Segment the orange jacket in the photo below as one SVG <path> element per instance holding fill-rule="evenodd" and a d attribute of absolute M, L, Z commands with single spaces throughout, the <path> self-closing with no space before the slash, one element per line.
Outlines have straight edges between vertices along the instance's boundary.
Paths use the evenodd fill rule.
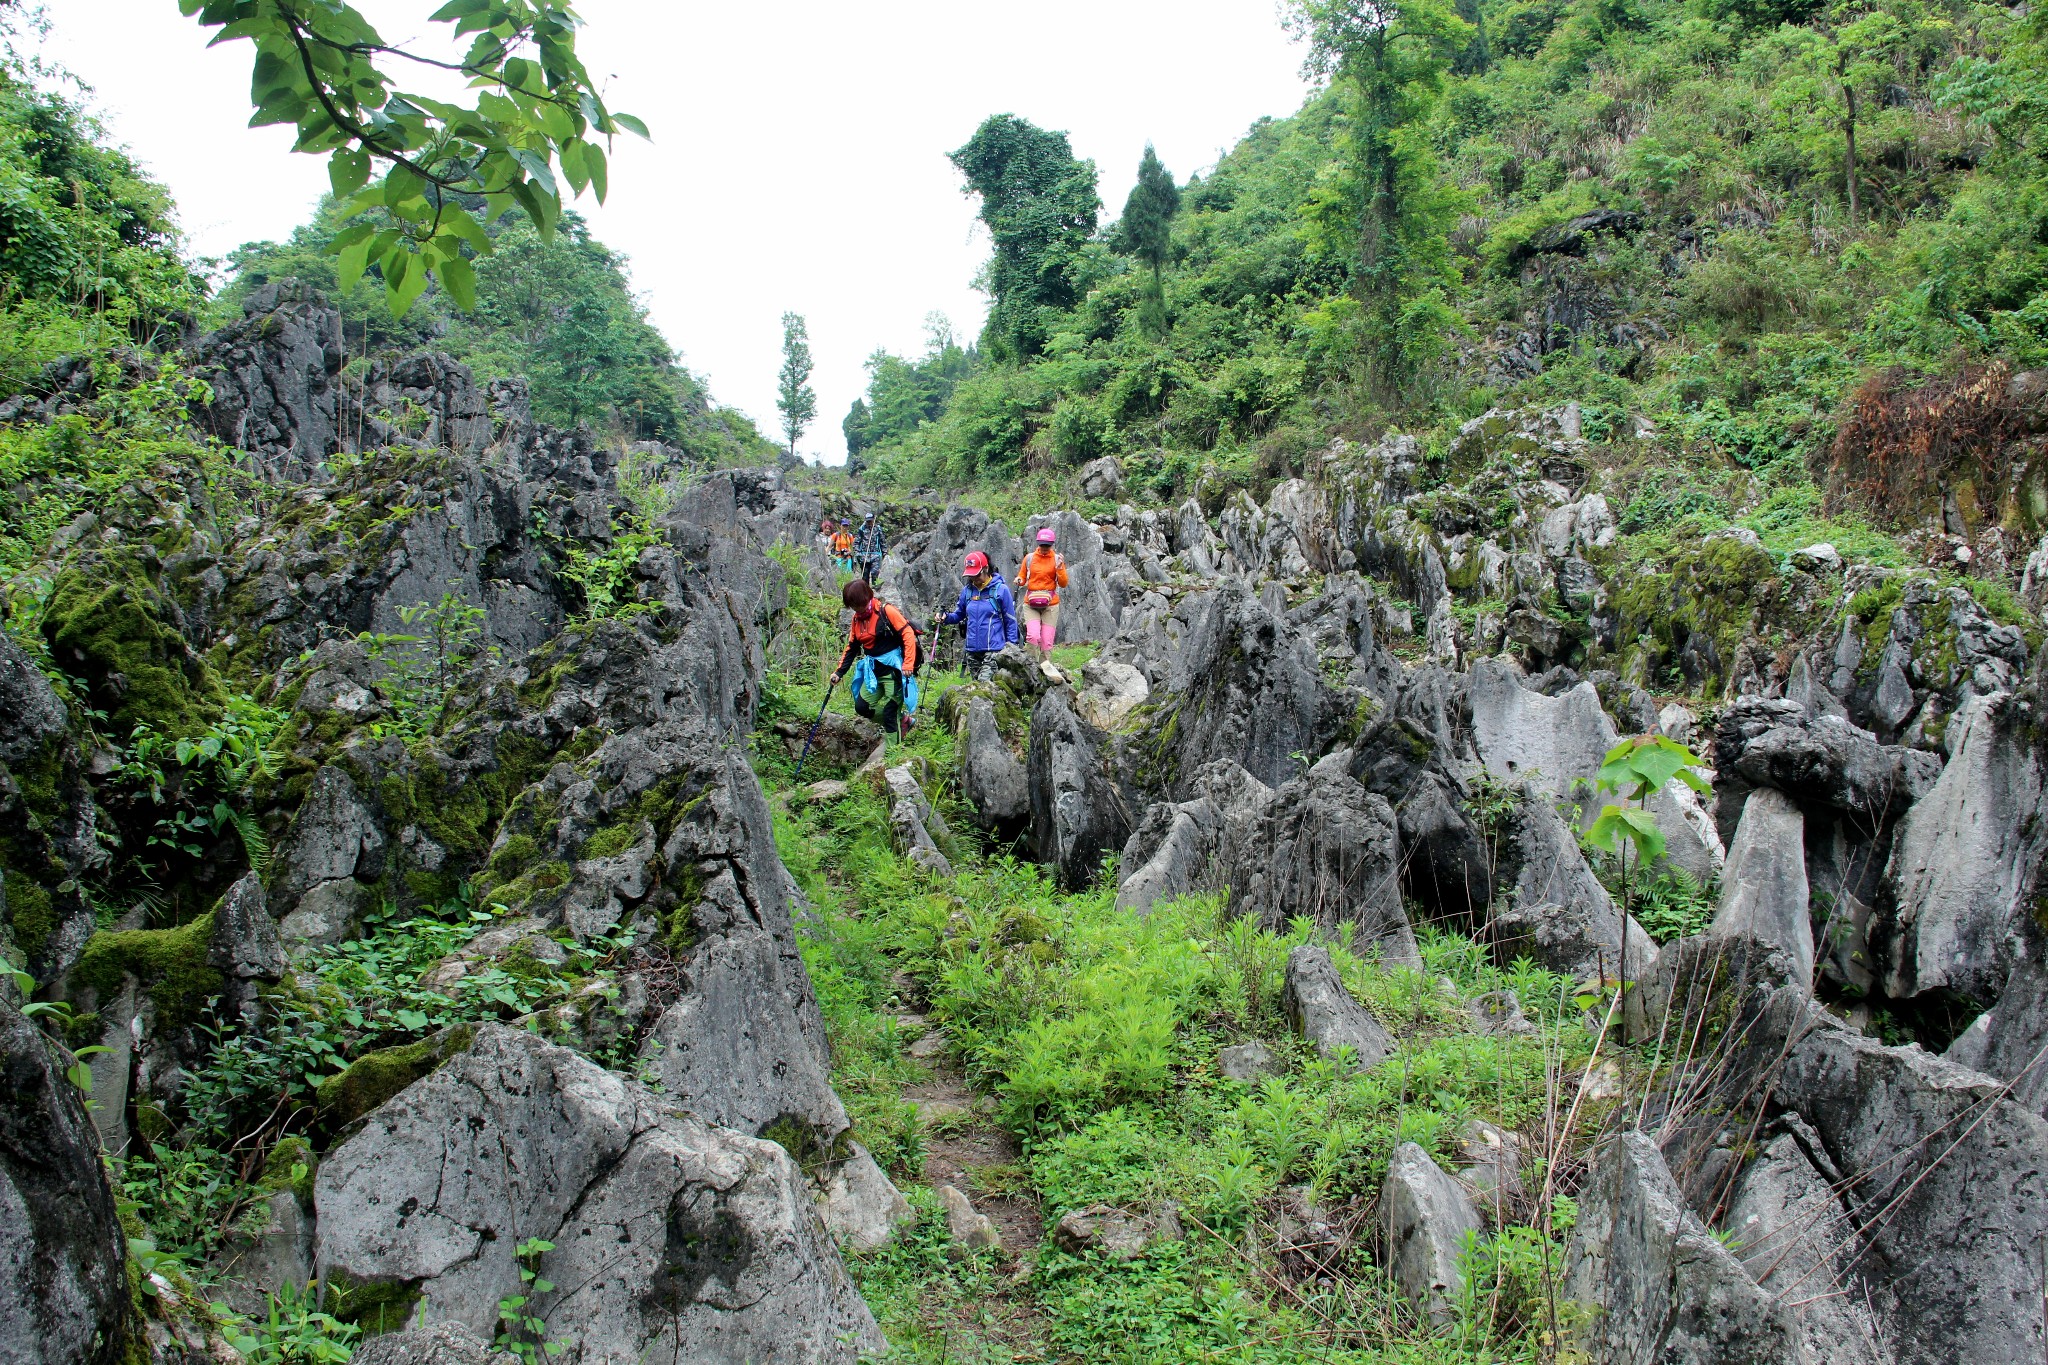
<path fill-rule="evenodd" d="M 904 675 L 914 675 L 918 667 L 918 635 L 898 607 L 877 601 L 878 610 L 865 616 L 855 612 L 849 631 L 849 638 L 836 671 L 843 675 L 857 655 L 878 657 L 898 648 L 902 650 Z"/>
<path fill-rule="evenodd" d="M 1027 555 L 1016 578 L 1019 589 L 1020 605 L 1028 605 L 1030 597 L 1035 593 L 1050 593 L 1052 604 L 1057 605 L 1060 599 L 1058 590 L 1068 584 L 1069 574 L 1063 559 L 1056 551 L 1040 548 Z"/>
<path fill-rule="evenodd" d="M 834 534 L 831 538 L 830 544 L 832 552 L 837 556 L 842 558 L 851 557 L 855 540 L 851 534 L 842 530 Z"/>

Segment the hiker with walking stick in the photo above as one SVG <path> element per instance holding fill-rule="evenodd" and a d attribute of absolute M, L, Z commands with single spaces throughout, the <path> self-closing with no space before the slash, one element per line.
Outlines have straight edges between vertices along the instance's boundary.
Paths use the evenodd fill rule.
<path fill-rule="evenodd" d="M 984 680 L 991 674 L 994 656 L 1007 645 L 1018 643 L 1019 624 L 1014 602 L 1007 583 L 993 572 L 988 556 L 979 550 L 968 553 L 962 569 L 965 582 L 955 606 L 941 618 L 944 623 L 961 625 L 964 648 L 964 670 L 971 679 Z"/>
<path fill-rule="evenodd" d="M 878 721 L 884 731 L 907 739 L 918 698 L 919 642 L 917 632 L 899 607 L 881 602 L 864 578 L 847 582 L 842 591 L 842 601 L 853 613 L 848 640 L 831 680 L 834 686 L 851 671 L 854 705 L 857 715 Z"/>

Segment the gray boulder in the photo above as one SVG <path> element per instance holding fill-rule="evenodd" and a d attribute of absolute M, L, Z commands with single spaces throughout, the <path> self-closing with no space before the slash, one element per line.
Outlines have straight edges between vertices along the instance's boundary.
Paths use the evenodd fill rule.
<path fill-rule="evenodd" d="M 2010 1099 L 2036 1113 L 2048 1115 L 2048 973 L 2037 961 L 2023 960 L 2015 963 L 1995 1006 L 1979 1015 L 1943 1054 L 1949 1060 L 2011 1084 Z"/>
<path fill-rule="evenodd" d="M 835 1165 L 823 1179 L 817 1181 L 819 1207 L 824 1223 L 841 1245 L 865 1251 L 876 1250 L 893 1242 L 900 1227 L 915 1220 L 916 1212 L 862 1145 L 851 1143 L 851 1155 Z"/>
<path fill-rule="evenodd" d="M 208 965 L 224 977 L 223 1003 L 229 1011 L 249 1020 L 256 1018 L 260 986 L 281 980 L 288 966 L 277 923 L 270 915 L 260 878 L 252 872 L 237 880 L 215 908 L 213 930 L 208 946 Z"/>
<path fill-rule="evenodd" d="M 956 1252 L 973 1253 L 987 1251 L 999 1252 L 1003 1249 L 1001 1235 L 992 1220 L 976 1210 L 967 1195 L 951 1184 L 941 1184 L 936 1192 L 947 1221 L 948 1233 Z"/>
<path fill-rule="evenodd" d="M 2042 820 L 2043 773 L 2027 734 L 2034 722 L 2030 707 L 2012 694 L 1999 693 L 1967 700 L 1951 723 L 1952 757 L 1931 790 L 1912 808 L 1901 825 L 1886 874 L 1893 910 L 1878 939 L 1888 964 L 1884 989 L 1895 998 L 1941 990 L 1982 1004 L 1991 1002 L 2011 969 L 2026 896 L 2048 840 L 2048 821 Z"/>
<path fill-rule="evenodd" d="M 2026 1360 L 2043 1344 L 2043 1276 L 2039 1248 L 2048 1236 L 2048 1197 L 2039 1175 L 2048 1165 L 2048 1121 L 2007 1096 L 2000 1082 L 1913 1046 L 1889 1047 L 1854 1030 L 1793 989 L 1776 990 L 1736 1025 L 1749 1053 L 1729 1067 L 1732 1081 L 1750 1090 L 1775 1074 L 1771 1106 L 1795 1112 L 1818 1135 L 1864 1249 L 1855 1264 L 1861 1295 L 1874 1305 L 1888 1342 L 1900 1360 Z"/>
<path fill-rule="evenodd" d="M 1046 692 L 1033 712 L 1027 770 L 1032 834 L 1038 860 L 1052 870 L 1062 887 L 1079 888 L 1088 885 L 1099 871 L 1104 854 L 1120 849 L 1129 836 L 1131 824 L 1122 792 L 1111 777 L 1104 750 L 1107 737 L 1075 715 L 1065 688 Z"/>
<path fill-rule="evenodd" d="M 1076 698 L 1076 710 L 1091 724 L 1106 731 L 1113 731 L 1122 727 L 1149 698 L 1150 688 L 1143 673 L 1131 665 L 1100 659 L 1091 659 L 1082 669 L 1082 687 Z"/>
<path fill-rule="evenodd" d="M 1181 634 L 1162 629 L 1156 639 L 1131 643 L 1130 653 L 1117 655 L 1145 670 L 1154 696 L 1162 699 L 1133 733 L 1119 737 L 1123 768 L 1133 786 L 1155 797 L 1188 800 L 1196 775 L 1218 759 L 1236 761 L 1261 782 L 1275 787 L 1300 773 L 1299 754 L 1313 761 L 1330 752 L 1358 722 L 1361 695 L 1328 684 L 1312 641 L 1266 607 L 1243 583 L 1232 578 L 1211 591 L 1187 596 L 1174 607 Z"/>
<path fill-rule="evenodd" d="M 1404 1142 L 1391 1157 L 1380 1201 L 1382 1224 L 1388 1247 L 1388 1271 L 1416 1312 L 1433 1325 L 1441 1327 L 1451 1321 L 1464 1283 L 1458 1260 L 1470 1241 L 1483 1235 L 1484 1226 L 1466 1190 L 1432 1160 L 1428 1153 L 1416 1143 Z"/>
<path fill-rule="evenodd" d="M 1513 898 L 1491 910 L 1485 931 L 1505 961 L 1525 953 L 1550 969 L 1583 978 L 1602 973 L 1613 977 L 1622 962 L 1623 916 L 1584 859 L 1575 836 L 1548 797 L 1535 790 L 1522 791 L 1512 840 L 1505 852 L 1512 871 Z M 1630 981 L 1642 981 L 1656 960 L 1657 947 L 1632 918 L 1627 924 L 1627 974 Z"/>
<path fill-rule="evenodd" d="M 851 1361 L 883 1344 L 819 1217 L 801 1173 L 781 1148 L 665 1108 L 656 1097 L 571 1052 L 514 1029 L 485 1024 L 469 1048 L 374 1112 L 363 1129 L 326 1156 L 316 1178 L 320 1269 L 329 1282 L 399 1283 L 418 1289 L 425 1316 L 487 1334 L 496 1328 L 498 1299 L 519 1287 L 517 1247 L 535 1236 L 555 1244 L 539 1261 L 539 1273 L 560 1287 L 532 1305 L 570 1362 Z"/>
<path fill-rule="evenodd" d="M 1715 735 L 1714 752 L 1718 778 L 1719 817 L 1723 834 L 1732 839 L 1742 803 L 1752 787 L 1774 787 L 1808 808 L 1820 807 L 1858 817 L 1867 828 L 1887 824 L 1912 806 L 1933 785 L 1942 767 L 1938 756 L 1923 751 L 1879 743 L 1875 736 L 1841 717 L 1818 713 L 1796 700 L 1750 696 L 1735 699 L 1722 714 Z"/>
<path fill-rule="evenodd" d="M 1733 1238 L 1733 1250 L 1757 1283 L 1789 1311 L 1798 1331 L 1799 1365 L 1891 1365 L 1893 1357 L 1881 1344 L 1881 1329 L 1852 1276 L 1856 1230 L 1842 1201 L 1792 1133 L 1775 1136 L 1740 1176 L 1722 1222 Z"/>
<path fill-rule="evenodd" d="M 492 1349 L 471 1330 L 459 1323 L 443 1322 L 373 1336 L 355 1347 L 349 1365 L 512 1365 L 515 1357 Z"/>
<path fill-rule="evenodd" d="M 318 293 L 296 281 L 280 281 L 258 288 L 243 303 L 243 318 L 201 339 L 190 357 L 193 373 L 209 381 L 210 394 L 196 415 L 202 427 L 230 447 L 252 453 L 270 482 L 325 482 L 325 461 L 340 445 L 340 388 L 335 381 L 347 357 L 339 314 Z"/>
<path fill-rule="evenodd" d="M 377 880 L 385 870 L 386 836 L 376 815 L 347 772 L 335 763 L 320 768 L 275 855 L 269 891 L 272 912 L 280 916 L 284 940 L 315 946 L 339 941 L 352 928 L 359 895 L 359 881 Z"/>
<path fill-rule="evenodd" d="M 1030 797 L 1028 777 L 1024 766 L 1011 752 L 998 730 L 993 703 L 983 696 L 970 701 L 961 741 L 961 786 L 976 821 L 984 830 L 1013 827 L 1030 814 Z"/>
<path fill-rule="evenodd" d="M 1756 791 L 1746 803 L 1724 874 L 1720 906 L 1708 931 L 1710 937 L 1750 937 L 1783 951 L 1795 964 L 1797 984 L 1811 986 L 1815 949 L 1810 916 L 1803 815 L 1784 793 L 1767 788 Z"/>
<path fill-rule="evenodd" d="M 1595 792 L 1594 783 L 1605 755 L 1620 739 L 1591 682 L 1581 682 L 1552 697 L 1528 687 L 1510 663 L 1495 658 L 1473 664 L 1466 689 L 1473 747 L 1489 773 L 1497 780 L 1521 784 L 1581 806 L 1581 826 L 1590 826 L 1604 804 L 1620 799 Z M 1666 859 L 1704 881 L 1719 873 L 1724 857 L 1722 845 L 1705 810 L 1689 787 L 1673 781 L 1650 799 L 1650 810 L 1666 840 Z"/>
<path fill-rule="evenodd" d="M 1183 1234 L 1176 1206 L 1168 1202 L 1149 1215 L 1099 1203 L 1065 1214 L 1053 1228 L 1052 1241 L 1062 1250 L 1075 1255 L 1098 1251 L 1112 1261 L 1132 1261 L 1159 1243 L 1180 1240 Z"/>
<path fill-rule="evenodd" d="M 802 1026 L 802 1015 L 785 1005 L 795 984 L 788 977 L 802 966 L 783 962 L 774 941 L 765 933 L 742 929 L 709 939 L 691 952 L 683 967 L 684 995 L 659 1016 L 642 1047 L 641 1063 L 671 1100 L 711 1123 L 756 1135 L 782 1120 L 803 1135 L 799 1142 L 787 1127 L 780 1136 L 810 1149 L 794 1153 L 803 1160 L 831 1147 L 850 1125 L 844 1109 L 830 1085 L 822 1057 Z"/>
<path fill-rule="evenodd" d="M 11 987 L 0 987 L 0 1358 L 26 1365 L 109 1365 L 128 1360 L 134 1332 L 125 1240 L 101 1157 L 98 1136 L 81 1099 L 43 1035 L 13 1004 Z"/>
<path fill-rule="evenodd" d="M 1122 850 L 1117 906 L 1144 912 L 1156 903 L 1229 886 L 1240 862 L 1239 851 L 1272 799 L 1272 791 L 1233 761 L 1223 760 L 1208 765 L 1194 778 L 1192 798 L 1176 803 L 1154 802 Z"/>
<path fill-rule="evenodd" d="M 1565 1292 L 1587 1310 L 1586 1347 L 1594 1360 L 1622 1365 L 1781 1365 L 1798 1361 L 1798 1335 L 1785 1308 L 1759 1287 L 1740 1261 L 1689 1210 L 1656 1143 L 1642 1132 L 1626 1131 L 1606 1141 L 1579 1194 L 1579 1216 L 1569 1253 Z"/>
<path fill-rule="evenodd" d="M 1283 1060 L 1273 1050 L 1257 1040 L 1220 1048 L 1218 1055 L 1218 1072 L 1227 1079 L 1249 1084 L 1271 1075 L 1281 1074 L 1285 1070 Z"/>
<path fill-rule="evenodd" d="M 314 1280 L 315 1228 L 313 1218 L 291 1189 L 274 1190 L 261 1202 L 261 1224 L 254 1226 L 246 1215 L 226 1240 L 210 1268 L 218 1278 L 218 1298 L 240 1312 L 254 1316 L 268 1314 L 268 1296 L 287 1288 L 302 1293 Z"/>
<path fill-rule="evenodd" d="M 9 829 L 7 867 L 0 871 L 0 926 L 40 983 L 55 979 L 72 965 L 95 926 L 93 911 L 79 888 L 85 875 L 107 860 L 98 838 L 94 792 L 83 776 L 65 704 L 28 654 L 0 631 L 0 821 Z"/>
<path fill-rule="evenodd" d="M 1357 926 L 1353 949 L 1363 955 L 1376 949 L 1387 963 L 1420 968 L 1421 958 L 1401 900 L 1399 831 L 1392 807 L 1348 775 L 1349 754 L 1340 750 L 1276 790 L 1244 838 L 1233 842 L 1236 856 L 1230 869 L 1233 911 L 1256 917 L 1266 928 L 1281 931 L 1295 918 L 1308 917 L 1329 930 L 1346 923 Z"/>
<path fill-rule="evenodd" d="M 1316 1047 L 1324 1058 L 1335 1058 L 1343 1047 L 1351 1049 L 1357 1070 L 1371 1070 L 1393 1052 L 1393 1041 L 1369 1010 L 1352 997 L 1343 984 L 1326 947 L 1306 943 L 1290 951 L 1286 966 L 1281 1006 L 1296 1031 Z"/>
<path fill-rule="evenodd" d="M 1121 466 L 1113 456 L 1102 456 L 1084 465 L 1079 472 L 1080 488 L 1083 496 L 1094 499 L 1114 498 L 1123 491 L 1124 477 Z"/>

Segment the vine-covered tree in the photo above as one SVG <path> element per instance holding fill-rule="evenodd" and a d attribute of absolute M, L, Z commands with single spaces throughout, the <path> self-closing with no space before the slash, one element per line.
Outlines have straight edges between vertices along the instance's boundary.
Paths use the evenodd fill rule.
<path fill-rule="evenodd" d="M 1368 377 L 1383 395 L 1394 394 L 1455 322 L 1443 294 L 1452 277 L 1447 241 L 1453 200 L 1439 189 L 1434 154 L 1419 128 L 1442 92 L 1445 71 L 1472 39 L 1473 28 L 1440 0 L 1290 0 L 1289 28 L 1311 44 L 1308 69 L 1347 85 L 1351 96 L 1348 177 L 1329 187 L 1314 206 L 1327 239 L 1352 238 L 1355 319 Z"/>
<path fill-rule="evenodd" d="M 1071 308 L 1081 295 L 1078 277 L 1082 247 L 1096 230 L 1100 205 L 1093 162 L 1074 158 L 1066 133 L 1042 129 L 1013 114 L 990 116 L 950 158 L 966 179 L 965 190 L 981 199 L 980 215 L 995 245 L 984 285 L 992 300 L 982 347 L 999 360 L 1024 359 L 1042 352 L 1048 332 L 1045 312 Z"/>
<path fill-rule="evenodd" d="M 1169 321 L 1163 287 L 1163 270 L 1171 254 L 1171 226 L 1180 204 L 1180 189 L 1148 142 L 1138 170 L 1137 181 L 1126 202 L 1113 243 L 1116 249 L 1141 261 L 1150 271 L 1140 304 L 1139 319 L 1142 329 L 1153 338 L 1165 337 Z"/>
<path fill-rule="evenodd" d="M 180 11 L 219 31 L 214 43 L 247 39 L 253 46 L 251 126 L 291 124 L 298 130 L 293 150 L 328 157 L 331 186 L 347 217 L 383 210 L 379 221 L 356 221 L 334 238 L 344 288 L 374 264 L 393 310 L 403 313 L 437 277 L 462 308 L 475 306 L 475 257 L 493 249 L 484 225 L 517 208 L 546 238 L 562 215 L 562 180 L 574 196 L 590 189 L 601 204 L 607 192 L 609 139 L 620 130 L 647 136 L 639 119 L 609 110 L 575 50 L 580 20 L 564 0 L 449 0 L 429 17 L 471 41 L 459 57 L 442 60 L 389 43 L 345 0 L 178 0 Z M 468 103 L 455 103 L 398 88 L 388 69 L 400 67 L 467 77 Z"/>
<path fill-rule="evenodd" d="M 806 320 L 799 314 L 786 313 L 782 316 L 783 336 L 783 361 L 778 377 L 777 409 L 781 415 L 788 452 L 793 457 L 802 434 L 816 415 L 817 398 L 808 381 L 813 370 L 813 358 L 808 344 Z"/>

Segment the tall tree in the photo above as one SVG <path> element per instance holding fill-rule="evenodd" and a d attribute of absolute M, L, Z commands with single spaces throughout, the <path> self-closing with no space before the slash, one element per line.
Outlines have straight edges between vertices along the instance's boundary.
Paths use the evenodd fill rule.
<path fill-rule="evenodd" d="M 1116 249 L 1132 256 L 1149 267 L 1150 275 L 1139 309 L 1140 328 L 1157 339 L 1165 336 L 1169 321 L 1163 290 L 1163 268 L 1171 255 L 1171 226 L 1180 204 L 1180 188 L 1158 158 L 1152 144 L 1147 144 L 1138 170 L 1137 181 L 1126 202 L 1113 243 Z"/>
<path fill-rule="evenodd" d="M 1354 236 L 1353 292 L 1363 314 L 1363 343 L 1369 376 L 1384 395 L 1396 393 L 1451 319 L 1441 295 L 1449 276 L 1447 239 L 1451 216 L 1445 198 L 1435 189 L 1434 156 L 1419 127 L 1441 94 L 1445 70 L 1470 42 L 1474 29 L 1441 0 L 1290 0 L 1288 28 L 1311 45 L 1308 70 L 1348 84 L 1352 98 L 1349 140 L 1351 181 L 1341 194 Z"/>
<path fill-rule="evenodd" d="M 1082 248 L 1096 228 L 1100 205 L 1093 162 L 1074 158 L 1066 133 L 1042 129 L 1014 115 L 1001 114 L 986 119 L 967 143 L 949 155 L 966 180 L 966 192 L 981 197 L 980 217 L 991 234 L 995 251 L 985 274 L 992 305 L 984 333 L 983 347 L 998 360 L 1024 359 L 1041 352 L 1048 334 L 1047 312 L 1071 308 L 1082 295 L 1079 278 Z"/>
<path fill-rule="evenodd" d="M 255 50 L 252 74 L 253 125 L 292 124 L 298 132 L 293 150 L 328 157 L 331 186 L 350 217 L 385 209 L 385 222 L 358 221 L 335 237 L 344 288 L 374 264 L 395 312 L 409 309 L 434 275 L 463 309 L 474 306 L 474 257 L 493 249 L 485 225 L 511 210 L 522 210 L 544 236 L 551 235 L 563 211 L 561 181 L 578 197 L 588 188 L 603 203 L 608 179 L 607 146 L 619 130 L 647 136 L 639 119 L 609 110 L 575 49 L 581 22 L 566 0 L 448 0 L 429 17 L 453 25 L 454 40 L 471 39 L 458 58 L 427 57 L 387 42 L 346 0 L 176 0 L 182 13 L 222 32 L 213 41 L 250 40 Z M 398 89 L 390 72 L 400 67 L 465 76 L 472 101 L 456 103 Z"/>
<path fill-rule="evenodd" d="M 800 314 L 786 313 L 782 316 L 783 336 L 783 360 L 778 379 L 777 408 L 781 415 L 789 453 L 794 458 L 799 439 L 816 414 L 817 398 L 808 381 L 813 370 L 813 360 L 808 343 L 806 321 Z"/>

